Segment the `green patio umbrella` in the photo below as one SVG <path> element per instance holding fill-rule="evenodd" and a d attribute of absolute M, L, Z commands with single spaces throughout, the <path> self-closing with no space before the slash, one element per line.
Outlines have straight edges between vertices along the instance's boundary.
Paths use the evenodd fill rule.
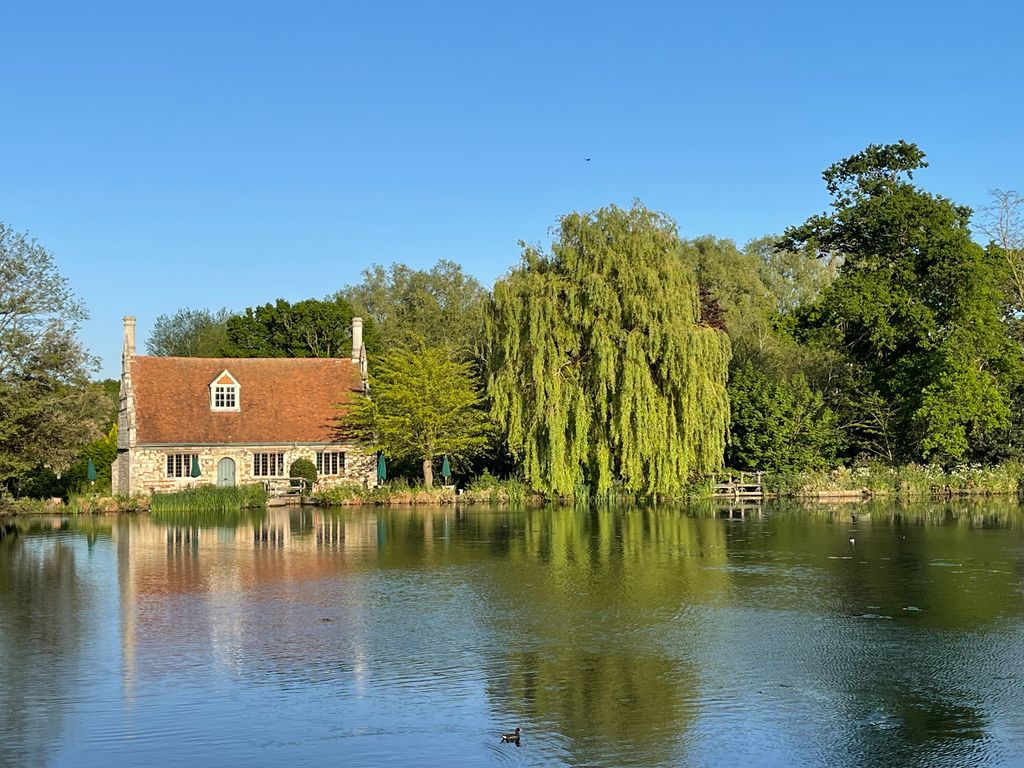
<path fill-rule="evenodd" d="M 384 455 L 381 451 L 378 456 L 377 469 L 377 477 L 378 483 L 384 482 L 387 478 L 386 460 Z"/>
<path fill-rule="evenodd" d="M 441 476 L 446 480 L 446 484 L 450 484 L 450 480 L 452 475 L 449 462 L 447 455 L 445 455 L 443 461 L 441 472 Z"/>
<path fill-rule="evenodd" d="M 199 464 L 198 455 L 193 455 L 190 475 L 192 478 L 196 478 L 200 477 L 201 473 Z"/>
<path fill-rule="evenodd" d="M 90 482 L 95 482 L 97 478 L 97 473 L 96 468 L 92 459 L 90 458 L 87 465 L 87 480 Z"/>

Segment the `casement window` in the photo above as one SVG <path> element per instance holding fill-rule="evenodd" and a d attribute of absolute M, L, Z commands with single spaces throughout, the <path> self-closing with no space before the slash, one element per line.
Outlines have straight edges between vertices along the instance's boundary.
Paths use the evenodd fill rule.
<path fill-rule="evenodd" d="M 316 453 L 316 469 L 318 475 L 340 475 L 344 474 L 345 466 L 345 453 L 341 451 L 320 451 Z"/>
<path fill-rule="evenodd" d="M 226 369 L 210 385 L 210 406 L 212 411 L 240 411 L 240 384 Z"/>
<path fill-rule="evenodd" d="M 285 474 L 285 468 L 284 453 L 257 453 L 253 455 L 253 477 L 283 477 Z"/>
<path fill-rule="evenodd" d="M 177 478 L 190 477 L 193 458 L 197 454 L 185 453 L 180 453 L 176 454 L 168 454 L 166 457 L 166 477 Z"/>
<path fill-rule="evenodd" d="M 238 397 L 237 396 L 237 387 L 232 385 L 215 385 L 214 390 L 214 401 L 213 406 L 215 410 L 225 410 L 237 408 Z"/>

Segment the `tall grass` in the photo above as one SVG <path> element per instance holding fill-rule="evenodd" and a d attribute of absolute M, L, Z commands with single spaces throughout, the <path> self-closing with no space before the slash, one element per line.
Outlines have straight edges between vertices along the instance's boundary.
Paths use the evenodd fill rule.
<path fill-rule="evenodd" d="M 342 484 L 314 493 L 314 502 L 321 505 L 338 506 L 377 505 L 440 505 L 460 503 L 467 504 L 526 504 L 542 498 L 531 490 L 522 480 L 515 478 L 500 480 L 487 473 L 473 480 L 459 493 L 449 487 L 438 486 L 428 489 L 418 482 L 412 483 L 401 477 L 374 488 L 367 488 L 354 484 Z"/>
<path fill-rule="evenodd" d="M 798 498 L 837 495 L 892 496 L 900 498 L 936 498 L 958 496 L 1019 494 L 1024 488 L 1024 462 L 1009 461 L 998 465 L 966 465 L 945 469 L 941 466 L 912 464 L 894 467 L 878 462 L 870 462 L 852 467 L 841 467 L 826 471 L 805 471 L 765 475 L 766 491 L 774 495 Z"/>
<path fill-rule="evenodd" d="M 229 487 L 205 486 L 169 493 L 155 493 L 151 498 L 151 509 L 154 514 L 171 513 L 218 513 L 237 512 L 243 509 L 266 507 L 268 496 L 263 484 L 250 484 Z"/>
<path fill-rule="evenodd" d="M 148 508 L 149 499 L 142 495 L 129 496 L 123 495 L 71 494 L 67 502 L 67 511 L 76 514 L 119 513 L 132 513 L 142 511 Z"/>
<path fill-rule="evenodd" d="M 14 499 L 6 496 L 0 496 L 0 517 L 34 514 L 60 514 L 62 510 L 62 505 L 55 506 L 46 500 L 23 498 Z"/>

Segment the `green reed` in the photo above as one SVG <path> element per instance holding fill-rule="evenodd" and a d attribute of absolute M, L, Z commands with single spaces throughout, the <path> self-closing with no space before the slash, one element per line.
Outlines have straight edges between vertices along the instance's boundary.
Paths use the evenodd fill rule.
<path fill-rule="evenodd" d="M 266 507 L 268 495 L 266 490 L 260 483 L 227 487 L 205 486 L 169 493 L 154 493 L 151 499 L 151 510 L 154 514 L 169 513 L 217 513 L 236 512 L 246 509 Z"/>

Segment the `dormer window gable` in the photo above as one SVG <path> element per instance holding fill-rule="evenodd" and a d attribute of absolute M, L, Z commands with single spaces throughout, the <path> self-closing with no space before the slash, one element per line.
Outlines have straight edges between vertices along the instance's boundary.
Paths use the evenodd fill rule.
<path fill-rule="evenodd" d="M 214 379 L 210 386 L 210 406 L 212 411 L 231 412 L 240 411 L 240 386 L 238 382 L 226 369 Z"/>

